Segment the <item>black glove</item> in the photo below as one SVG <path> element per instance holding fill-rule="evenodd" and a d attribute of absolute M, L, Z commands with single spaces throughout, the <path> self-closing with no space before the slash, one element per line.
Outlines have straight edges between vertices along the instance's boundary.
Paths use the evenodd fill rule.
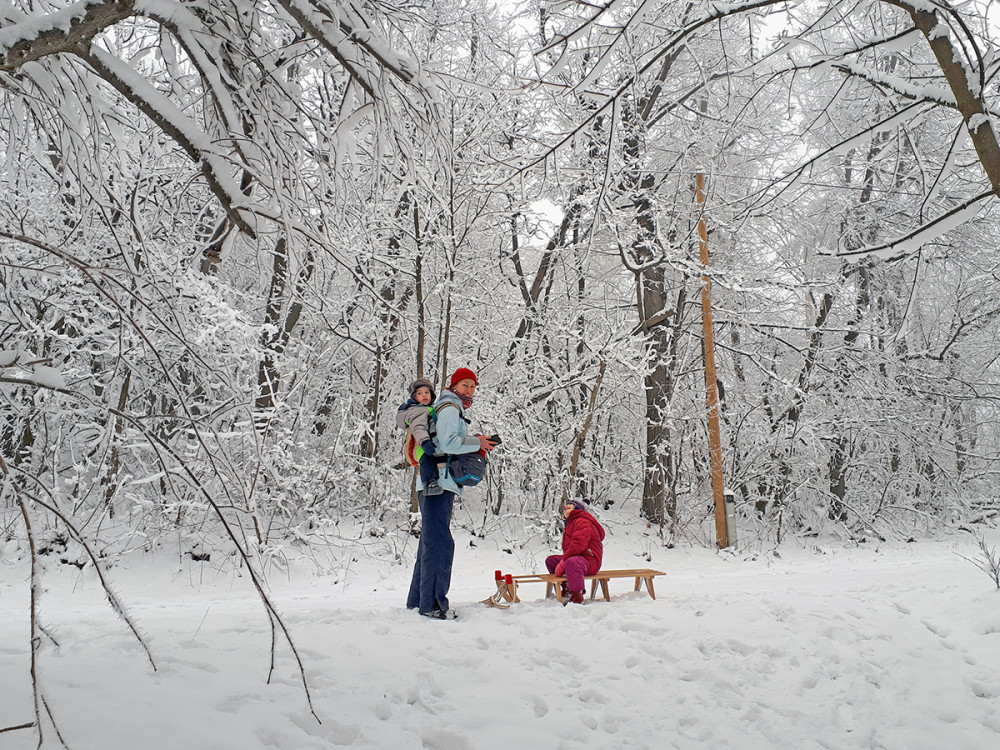
<path fill-rule="evenodd" d="M 435 447 L 433 442 L 430 438 L 421 443 L 421 447 L 425 455 L 430 456 L 435 456 Z"/>

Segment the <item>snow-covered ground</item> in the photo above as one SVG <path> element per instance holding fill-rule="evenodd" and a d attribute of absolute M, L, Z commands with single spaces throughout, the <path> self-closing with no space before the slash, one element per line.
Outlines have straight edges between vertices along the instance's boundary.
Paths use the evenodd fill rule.
<path fill-rule="evenodd" d="M 979 750 L 1000 746 L 1000 591 L 966 558 L 981 558 L 971 534 L 908 544 L 784 544 L 778 554 L 723 553 L 697 548 L 659 549 L 637 531 L 610 537 L 605 567 L 655 566 L 668 574 L 657 580 L 657 600 L 631 592 L 630 581 L 611 581 L 612 602 L 565 607 L 544 599 L 541 585 L 521 587 L 523 602 L 503 612 L 477 603 L 491 592 L 494 568 L 514 573 L 541 568 L 542 549 L 518 557 L 456 531 L 458 547 L 452 595 L 460 620 L 430 621 L 402 608 L 410 567 L 360 559 L 320 576 L 299 565 L 293 575 L 271 574 L 269 584 L 303 658 L 318 722 L 310 713 L 290 651 L 279 646 L 273 680 L 268 684 L 269 624 L 246 576 L 177 557 L 134 560 L 114 568 L 111 577 L 153 650 L 156 672 L 125 627 L 107 608 L 92 573 L 63 565 L 47 571 L 42 615 L 58 647 L 45 640 L 40 675 L 63 738 L 72 750 L 224 750 L 360 748 L 462 750 L 576 748 L 785 748 Z M 28 670 L 27 565 L 9 554 L 0 565 L 0 729 L 34 720 Z M 37 740 L 30 730 L 0 733 L 2 750 L 34 749 Z M 48 727 L 45 748 L 61 746 Z M 404 559 L 412 559 L 412 545 L 404 539 Z M 652 549 L 649 563 L 637 554 Z"/>

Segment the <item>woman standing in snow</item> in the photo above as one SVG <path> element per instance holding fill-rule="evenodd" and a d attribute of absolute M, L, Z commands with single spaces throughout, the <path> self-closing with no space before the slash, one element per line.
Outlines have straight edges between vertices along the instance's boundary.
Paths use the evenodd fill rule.
<path fill-rule="evenodd" d="M 418 500 L 421 517 L 421 531 L 414 568 L 407 600 L 407 608 L 418 610 L 421 615 L 436 619 L 456 619 L 456 614 L 449 606 L 448 598 L 455 547 L 450 528 L 450 524 L 455 496 L 461 496 L 462 489 L 447 472 L 442 472 L 439 479 L 441 494 L 428 496 L 419 475 L 417 479 Z M 459 368 L 452 374 L 448 389 L 443 389 L 435 405 L 436 435 L 434 439 L 437 456 L 462 454 L 483 451 L 484 455 L 497 446 L 484 435 L 470 436 L 465 411 L 471 407 L 478 381 L 474 372 L 467 368 Z"/>
<path fill-rule="evenodd" d="M 563 554 L 549 556 L 546 560 L 546 566 L 550 573 L 557 575 L 565 575 L 566 580 L 563 584 L 564 605 L 567 593 L 570 602 L 582 604 L 584 600 L 585 589 L 584 576 L 596 574 L 600 569 L 603 557 L 603 541 L 605 537 L 605 531 L 601 525 L 588 510 L 589 501 L 573 499 L 566 502 L 563 513 L 565 528 L 562 541 Z"/>

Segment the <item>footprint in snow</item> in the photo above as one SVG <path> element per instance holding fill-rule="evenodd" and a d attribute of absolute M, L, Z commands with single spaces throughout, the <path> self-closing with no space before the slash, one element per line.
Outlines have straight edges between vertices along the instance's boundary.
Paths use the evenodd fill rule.
<path fill-rule="evenodd" d="M 996 682 L 991 682 L 984 680 L 978 680 L 968 683 L 974 695 L 980 698 L 993 699 L 1000 697 L 1000 685 Z"/>
<path fill-rule="evenodd" d="M 578 673 L 587 670 L 590 666 L 577 656 L 572 653 L 560 648 L 550 648 L 545 651 L 542 654 L 547 660 L 568 668 L 572 673 Z"/>
<path fill-rule="evenodd" d="M 950 636 L 950 632 L 946 629 L 936 625 L 927 620 L 923 620 L 922 623 L 931 633 L 940 638 L 944 639 Z"/>
<path fill-rule="evenodd" d="M 534 715 L 538 718 L 542 718 L 548 714 L 549 710 L 548 704 L 543 697 L 532 695 L 529 698 L 532 704 Z"/>
<path fill-rule="evenodd" d="M 439 705 L 445 693 L 431 675 L 426 672 L 418 672 L 415 682 L 392 689 L 386 693 L 386 699 L 391 703 L 409 706 L 418 707 L 433 715 L 437 715 Z"/>
<path fill-rule="evenodd" d="M 892 605 L 896 610 L 902 614 L 907 615 L 913 614 L 912 613 L 911 609 L 900 603 L 896 601 L 892 601 Z"/>
<path fill-rule="evenodd" d="M 291 717 L 291 722 L 310 736 L 320 737 L 335 746 L 350 747 L 357 745 L 362 738 L 362 729 L 357 725 L 338 721 L 325 716 L 322 724 L 318 726 L 312 718 L 299 714 Z M 276 735 L 272 744 L 280 748 L 287 747 L 296 743 L 292 737 Z"/>
<path fill-rule="evenodd" d="M 730 650 L 734 653 L 745 657 L 751 654 L 755 649 L 748 644 L 734 639 L 728 639 L 726 644 Z"/>
<path fill-rule="evenodd" d="M 610 703 L 610 699 L 608 695 L 598 690 L 591 687 L 588 687 L 581 691 L 579 695 L 579 699 L 584 702 L 591 703 L 606 704 Z"/>
<path fill-rule="evenodd" d="M 466 737 L 457 734 L 453 732 L 437 728 L 425 728 L 421 733 L 421 738 L 424 750 L 472 750 L 473 746 Z"/>

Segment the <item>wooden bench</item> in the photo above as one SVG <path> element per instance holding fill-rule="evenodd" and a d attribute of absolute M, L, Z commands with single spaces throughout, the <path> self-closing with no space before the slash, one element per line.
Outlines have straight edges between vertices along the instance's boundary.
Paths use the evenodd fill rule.
<path fill-rule="evenodd" d="M 517 586 L 523 583 L 545 582 L 546 586 L 545 599 L 551 598 L 554 594 L 558 601 L 563 602 L 561 584 L 566 580 L 564 576 L 549 574 L 529 574 L 503 577 L 497 579 L 498 591 L 490 598 L 482 602 L 491 605 L 506 608 L 505 601 L 509 603 L 520 602 L 517 592 Z M 665 574 L 661 571 L 650 569 L 624 569 L 622 570 L 602 570 L 595 574 L 585 576 L 585 581 L 591 581 L 590 599 L 595 601 L 599 584 L 604 601 L 611 601 L 608 580 L 615 578 L 634 578 L 634 591 L 639 591 L 644 583 L 651 598 L 655 599 L 653 579 L 657 576 Z"/>

